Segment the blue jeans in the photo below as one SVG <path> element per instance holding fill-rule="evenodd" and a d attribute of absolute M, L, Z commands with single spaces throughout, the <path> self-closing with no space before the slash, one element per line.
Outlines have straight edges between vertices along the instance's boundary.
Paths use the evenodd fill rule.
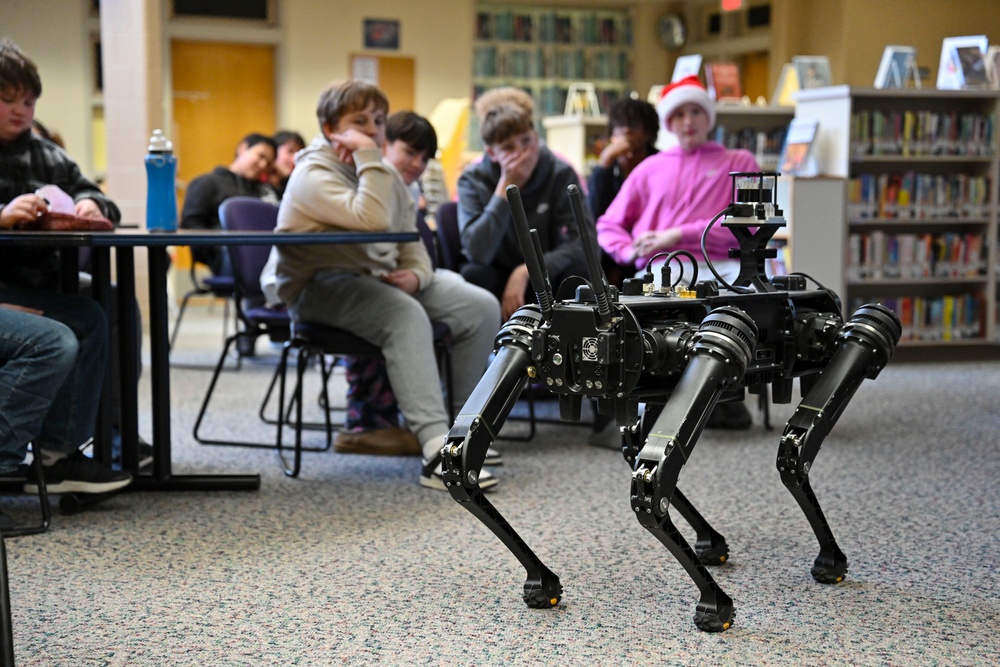
<path fill-rule="evenodd" d="M 97 302 L 81 296 L 0 286 L 0 303 L 20 305 L 42 311 L 43 319 L 2 308 L 3 321 L 0 325 L 0 359 L 7 359 L 0 372 L 0 470 L 10 469 L 22 460 L 27 442 L 32 441 L 41 448 L 71 453 L 93 437 L 109 354 L 107 318 Z M 31 343 L 71 347 L 73 359 L 68 373 L 54 372 L 46 366 L 52 362 L 51 350 L 46 364 L 42 359 L 27 361 L 17 358 L 26 354 L 24 346 Z M 45 408 L 33 406 L 34 402 L 46 402 Z M 72 334 L 73 342 L 65 336 L 67 327 Z M 8 377 L 20 377 L 17 383 L 9 381 Z M 14 372 L 21 376 L 10 376 L 12 363 Z M 53 342 L 53 331 L 57 331 L 57 341 Z M 30 364 L 24 371 L 23 363 Z"/>

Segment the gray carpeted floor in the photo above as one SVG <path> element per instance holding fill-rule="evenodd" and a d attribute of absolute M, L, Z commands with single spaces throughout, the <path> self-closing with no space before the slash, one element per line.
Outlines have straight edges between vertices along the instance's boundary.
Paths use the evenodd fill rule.
<path fill-rule="evenodd" d="M 198 446 L 189 433 L 209 373 L 177 369 L 173 372 L 175 472 L 260 472 L 264 481 L 258 493 L 136 493 L 120 495 L 89 513 L 57 517 L 49 534 L 8 541 L 15 647 L 19 666 L 464 665 L 992 665 L 1000 663 L 1000 555 L 1000 443 L 1000 363 L 991 363 L 890 365 L 875 382 L 866 382 L 823 448 L 810 478 L 851 566 L 846 582 L 832 587 L 815 583 L 808 571 L 818 549 L 803 516 L 779 480 L 773 465 L 779 433 L 793 406 L 774 406 L 774 432 L 759 423 L 743 433 L 706 432 L 681 478 L 681 487 L 728 540 L 732 559 L 714 574 L 736 603 L 735 625 L 725 634 L 702 634 L 691 623 L 698 592 L 676 561 L 637 523 L 628 506 L 629 470 L 618 453 L 585 445 L 586 427 L 545 425 L 532 443 L 501 442 L 506 461 L 493 502 L 564 584 L 564 600 L 555 610 L 530 610 L 520 600 L 525 571 L 489 532 L 447 495 L 417 486 L 418 460 L 339 455 L 331 452 L 307 455 L 301 479 L 285 479 L 269 451 Z M 224 375 L 211 427 L 229 435 L 268 434 L 256 421 L 256 406 L 270 373 L 266 350 L 263 361 Z M 179 350 L 179 361 L 210 360 L 218 340 L 213 333 L 204 353 Z M 4 509 L 24 512 L 27 498 L 7 498 Z"/>

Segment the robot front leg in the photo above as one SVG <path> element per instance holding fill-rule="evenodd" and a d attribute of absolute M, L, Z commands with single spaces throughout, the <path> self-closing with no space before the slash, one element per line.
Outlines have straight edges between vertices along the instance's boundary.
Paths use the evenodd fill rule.
<path fill-rule="evenodd" d="M 757 331 L 753 321 L 737 309 L 720 309 L 710 314 L 702 324 L 691 348 L 689 361 L 636 459 L 631 484 L 631 503 L 640 523 L 664 545 L 685 569 L 701 593 L 693 621 L 699 629 L 712 632 L 724 631 L 731 626 L 734 611 L 732 600 L 716 583 L 701 560 L 672 523 L 668 510 L 671 503 L 677 501 L 676 484 L 680 471 L 689 458 L 713 408 L 726 388 L 736 386 L 741 382 L 756 343 Z M 704 521 L 682 495 L 678 507 L 685 516 Z"/>
<path fill-rule="evenodd" d="M 528 341 L 516 331 L 508 338 L 512 330 L 509 326 L 501 330 L 495 358 L 460 412 L 447 436 L 442 452 L 444 481 L 452 497 L 493 532 L 525 568 L 527 576 L 524 586 L 523 599 L 528 606 L 534 608 L 552 608 L 561 600 L 562 588 L 558 577 L 545 566 L 486 497 L 478 483 L 486 453 L 523 390 L 531 360 Z M 512 320 L 518 320 L 518 312 Z"/>
<path fill-rule="evenodd" d="M 900 321 L 890 309 L 876 305 L 866 305 L 859 309 L 838 335 L 835 352 L 815 383 L 802 400 L 783 432 L 777 458 L 777 467 L 782 480 L 803 511 L 820 545 L 820 552 L 811 569 L 812 576 L 820 583 L 838 583 L 843 580 L 848 569 L 848 560 L 838 546 L 809 482 L 809 474 L 822 443 L 865 378 L 874 379 L 888 362 L 901 334 Z"/>

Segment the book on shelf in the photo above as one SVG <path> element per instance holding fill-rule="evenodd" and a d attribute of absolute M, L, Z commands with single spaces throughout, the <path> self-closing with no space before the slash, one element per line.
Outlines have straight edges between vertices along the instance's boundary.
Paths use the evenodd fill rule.
<path fill-rule="evenodd" d="M 707 87 L 710 97 L 715 101 L 739 101 L 742 96 L 742 90 L 738 65 L 734 63 L 711 63 L 705 66 L 705 75 Z"/>
<path fill-rule="evenodd" d="M 813 151 L 818 129 L 818 120 L 794 118 L 789 125 L 778 165 L 778 171 L 784 174 L 805 177 L 816 176 L 818 171 Z"/>
<path fill-rule="evenodd" d="M 778 81 L 771 99 L 771 106 L 794 106 L 795 103 L 793 94 L 800 89 L 797 72 L 791 64 L 787 63 L 783 65 Z"/>
<path fill-rule="evenodd" d="M 914 77 L 916 85 L 920 88 L 920 81 L 915 69 L 916 48 L 909 46 L 890 45 L 885 47 L 875 78 L 874 87 L 880 89 L 894 89 L 905 88 L 910 77 Z"/>
<path fill-rule="evenodd" d="M 947 37 L 943 39 L 936 84 L 938 89 L 960 89 L 966 86 L 966 73 L 963 69 L 963 64 L 958 50 L 961 49 L 974 80 L 978 78 L 978 72 L 974 72 L 975 51 L 979 51 L 980 57 L 984 56 L 988 48 L 988 39 L 986 35 Z M 985 64 L 983 64 L 983 73 L 985 76 Z"/>
<path fill-rule="evenodd" d="M 832 79 L 829 59 L 825 56 L 806 56 L 798 55 L 793 57 L 792 63 L 795 68 L 798 80 L 798 84 L 801 89 L 809 89 L 823 87 L 831 85 Z"/>
<path fill-rule="evenodd" d="M 699 76 L 702 62 L 702 55 L 698 54 L 691 54 L 678 57 L 676 61 L 671 79 L 671 83 L 676 82 L 688 76 Z"/>
<path fill-rule="evenodd" d="M 992 45 L 988 49 L 985 58 L 987 77 L 991 88 L 996 89 L 1000 89 L 1000 46 Z"/>

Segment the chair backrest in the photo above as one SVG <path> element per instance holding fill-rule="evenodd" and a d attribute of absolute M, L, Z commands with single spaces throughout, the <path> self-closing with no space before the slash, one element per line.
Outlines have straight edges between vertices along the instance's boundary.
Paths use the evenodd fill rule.
<path fill-rule="evenodd" d="M 223 229 L 231 231 L 273 231 L 277 223 L 278 206 L 252 197 L 233 197 L 223 201 L 219 208 L 220 221 Z M 236 288 L 240 296 L 252 299 L 264 297 L 260 285 L 260 276 L 270 254 L 271 246 L 251 246 L 241 245 L 228 247 L 232 263 Z"/>
<path fill-rule="evenodd" d="M 454 271 L 459 271 L 461 266 L 465 261 L 462 251 L 461 240 L 458 222 L 458 206 L 456 202 L 450 201 L 441 204 L 438 209 L 436 219 L 437 224 L 438 254 L 441 267 Z"/>
<path fill-rule="evenodd" d="M 436 233 L 428 225 L 426 219 L 426 210 L 422 209 L 417 214 L 416 227 L 431 259 L 434 269 L 440 266 L 437 246 Z"/>

